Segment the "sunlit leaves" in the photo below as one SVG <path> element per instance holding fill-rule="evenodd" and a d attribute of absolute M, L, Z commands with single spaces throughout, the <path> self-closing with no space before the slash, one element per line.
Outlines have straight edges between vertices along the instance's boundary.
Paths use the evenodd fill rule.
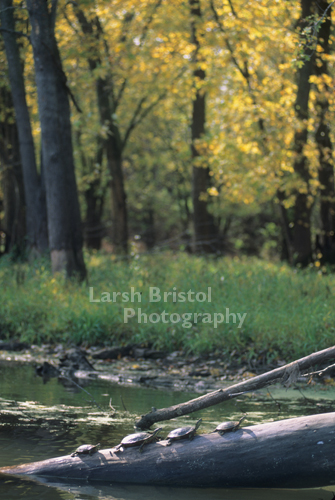
<path fill-rule="evenodd" d="M 168 205 L 189 195 L 191 174 L 190 131 L 191 102 L 197 89 L 206 93 L 206 134 L 196 145 L 199 154 L 197 166 L 210 166 L 212 185 L 208 195 L 217 214 L 229 205 L 247 207 L 273 199 L 280 187 L 288 194 L 285 204 L 292 207 L 294 200 L 293 192 L 306 189 L 294 173 L 294 134 L 303 124 L 296 119 L 294 108 L 297 89 L 296 75 L 297 65 L 304 65 L 300 48 L 309 36 L 317 55 L 327 59 L 330 75 L 311 76 L 310 115 L 305 125 L 312 136 L 317 124 L 317 91 L 328 98 L 330 106 L 327 118 L 332 122 L 335 109 L 335 100 L 333 96 L 335 55 L 324 55 L 322 48 L 313 38 L 319 19 L 313 18 L 302 31 L 297 29 L 300 12 L 299 2 L 283 2 L 279 0 L 223 0 L 201 0 L 202 18 L 196 20 L 198 37 L 201 42 L 197 62 L 192 62 L 195 46 L 191 41 L 189 3 L 181 0 L 112 0 L 82 0 L 78 4 L 93 27 L 91 34 L 84 34 L 75 13 L 75 3 L 59 0 L 56 32 L 68 85 L 84 113 L 80 113 L 73 107 L 74 136 L 80 134 L 82 148 L 90 165 L 96 165 L 96 142 L 107 137 L 109 125 L 100 123 L 96 97 L 96 83 L 98 79 L 105 81 L 117 109 L 112 116 L 123 138 L 140 102 L 142 111 L 149 110 L 141 123 L 137 122 L 124 151 L 126 180 L 129 202 L 135 210 L 149 202 L 158 207 L 160 198 Z M 34 137 L 39 138 L 39 128 L 31 49 L 27 40 L 23 39 L 27 95 L 34 122 Z M 319 187 L 317 176 L 317 150 L 312 138 L 304 150 L 310 169 L 310 194 L 315 197 Z M 80 185 L 86 185 L 97 173 L 85 171 L 77 140 L 74 141 Z M 193 79 L 195 66 L 206 71 L 206 80 Z M 90 57 L 100 61 L 92 71 L 87 64 Z M 18 16 L 24 20 L 26 13 L 21 9 Z"/>

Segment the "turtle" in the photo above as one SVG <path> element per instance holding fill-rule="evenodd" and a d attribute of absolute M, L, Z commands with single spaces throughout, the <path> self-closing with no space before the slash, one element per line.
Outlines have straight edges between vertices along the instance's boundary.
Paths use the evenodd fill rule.
<path fill-rule="evenodd" d="M 143 446 L 150 443 L 158 440 L 159 439 L 157 435 L 163 428 L 156 428 L 152 433 L 148 432 L 142 432 L 131 434 L 123 438 L 120 444 L 116 446 L 113 450 L 114 452 L 118 452 L 121 448 L 124 449 L 129 447 L 140 446 L 139 451 L 142 452 L 143 450 Z"/>
<path fill-rule="evenodd" d="M 227 421 L 220 423 L 212 433 L 217 432 L 221 435 L 225 434 L 225 433 L 237 430 L 237 429 L 241 423 L 246 417 L 246 415 L 243 415 L 241 419 L 237 421 Z"/>
<path fill-rule="evenodd" d="M 71 457 L 82 454 L 87 454 L 91 455 L 96 452 L 97 452 L 99 447 L 100 447 L 100 443 L 96 444 L 98 445 L 85 444 L 78 447 L 71 455 Z"/>
<path fill-rule="evenodd" d="M 201 417 L 192 428 L 192 426 L 188 426 L 175 429 L 170 432 L 167 437 L 168 441 L 166 445 L 167 446 L 171 445 L 173 441 L 184 439 L 193 439 L 194 436 L 202 421 Z"/>

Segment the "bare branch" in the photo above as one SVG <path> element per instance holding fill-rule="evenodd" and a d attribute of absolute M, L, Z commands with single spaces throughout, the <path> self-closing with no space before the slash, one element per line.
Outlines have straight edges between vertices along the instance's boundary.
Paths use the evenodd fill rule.
<path fill-rule="evenodd" d="M 140 46 L 143 46 L 145 40 L 149 29 L 151 24 L 153 20 L 154 15 L 160 6 L 162 2 L 162 0 L 157 0 L 157 1 L 151 14 L 148 18 L 146 23 L 144 26 L 141 37 L 140 42 Z"/>
<path fill-rule="evenodd" d="M 228 0 L 232 13 L 236 18 L 238 18 L 237 14 L 232 3 L 232 0 Z"/>
<path fill-rule="evenodd" d="M 7 33 L 13 34 L 20 37 L 24 37 L 27 38 L 30 42 L 30 36 L 25 33 L 17 31 L 4 28 L 0 27 L 0 31 Z"/>
<path fill-rule="evenodd" d="M 335 355 L 335 346 L 331 347 L 297 360 L 289 364 L 271 371 L 236 384 L 227 388 L 220 389 L 187 402 L 172 406 L 168 408 L 159 409 L 154 412 L 150 412 L 143 416 L 136 422 L 136 426 L 140 428 L 148 428 L 154 423 L 191 413 L 223 402 L 235 396 L 237 393 L 254 391 L 272 384 L 276 382 L 286 382 L 299 370 L 300 372 L 316 364 L 325 362 L 327 360 L 334 359 Z"/>
<path fill-rule="evenodd" d="M 148 115 L 157 104 L 167 96 L 168 90 L 166 90 L 158 96 L 156 100 L 151 103 L 150 105 L 143 109 L 143 105 L 148 99 L 149 95 L 142 97 L 139 102 L 133 116 L 127 129 L 122 143 L 122 150 L 124 149 L 127 142 L 132 131 L 138 124 L 142 122 L 144 118 Z M 180 72 L 177 75 L 174 81 L 178 80 L 180 76 L 184 73 L 185 69 L 186 68 L 182 68 Z"/>
<path fill-rule="evenodd" d="M 124 78 L 124 79 L 114 100 L 114 109 L 116 110 L 119 104 L 125 89 L 127 85 L 127 78 Z"/>
<path fill-rule="evenodd" d="M 234 55 L 234 52 L 232 47 L 228 39 L 226 37 L 225 39 L 225 43 L 228 50 L 230 52 L 231 58 L 234 63 L 236 67 L 247 82 L 248 88 L 250 88 L 250 76 L 247 65 L 246 61 L 244 61 L 244 69 L 241 67 L 236 58 Z M 211 9 L 213 13 L 214 17 L 221 32 L 226 36 L 226 32 L 214 5 L 214 0 L 211 0 L 210 3 Z"/>
<path fill-rule="evenodd" d="M 136 126 L 139 122 L 137 121 L 137 117 L 138 117 L 142 109 L 142 107 L 145 102 L 148 98 L 148 96 L 144 96 L 139 101 L 135 111 L 127 129 L 125 133 L 125 135 L 122 141 L 121 149 L 123 150 L 132 131 Z"/>

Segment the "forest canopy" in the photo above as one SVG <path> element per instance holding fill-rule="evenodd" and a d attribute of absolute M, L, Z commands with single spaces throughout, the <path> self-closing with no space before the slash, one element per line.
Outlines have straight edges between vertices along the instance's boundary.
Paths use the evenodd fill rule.
<path fill-rule="evenodd" d="M 334 67 L 332 11 L 333 2 L 308 0 L 293 1 L 188 0 L 95 0 L 26 0 L 0 0 L 1 21 L 0 64 L 0 252 L 31 250 L 38 254 L 50 249 L 53 269 L 86 275 L 81 246 L 97 250 L 108 241 L 115 253 L 128 253 L 131 240 L 141 240 L 144 250 L 166 245 L 199 253 L 243 253 L 286 260 L 292 265 L 321 267 L 335 261 L 335 213 L 333 149 L 334 137 Z"/>

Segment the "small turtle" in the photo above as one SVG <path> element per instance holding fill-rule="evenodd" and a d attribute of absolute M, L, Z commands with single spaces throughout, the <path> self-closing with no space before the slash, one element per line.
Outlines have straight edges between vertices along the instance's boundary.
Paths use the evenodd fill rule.
<path fill-rule="evenodd" d="M 139 451 L 142 452 L 143 450 L 143 446 L 150 443 L 159 440 L 158 436 L 155 435 L 163 429 L 161 428 L 156 428 L 152 433 L 146 432 L 142 432 L 131 434 L 123 438 L 120 444 L 116 446 L 113 450 L 114 452 L 118 452 L 121 448 L 124 449 L 129 447 L 140 446 Z"/>
<path fill-rule="evenodd" d="M 96 444 L 98 445 L 85 444 L 78 447 L 71 455 L 71 457 L 82 454 L 87 454 L 91 455 L 96 452 L 97 452 L 99 447 L 100 447 L 100 443 Z"/>
<path fill-rule="evenodd" d="M 202 421 L 202 419 L 199 419 L 193 427 L 192 426 L 188 426 L 180 428 L 175 429 L 170 432 L 167 437 L 168 441 L 166 445 L 167 446 L 171 445 L 173 441 L 184 439 L 193 439 L 194 436 Z"/>
<path fill-rule="evenodd" d="M 246 415 L 244 415 L 240 420 L 236 421 L 227 421 L 220 423 L 212 433 L 217 432 L 221 435 L 225 434 L 225 433 L 237 430 L 237 429 L 241 423 L 246 417 Z"/>

